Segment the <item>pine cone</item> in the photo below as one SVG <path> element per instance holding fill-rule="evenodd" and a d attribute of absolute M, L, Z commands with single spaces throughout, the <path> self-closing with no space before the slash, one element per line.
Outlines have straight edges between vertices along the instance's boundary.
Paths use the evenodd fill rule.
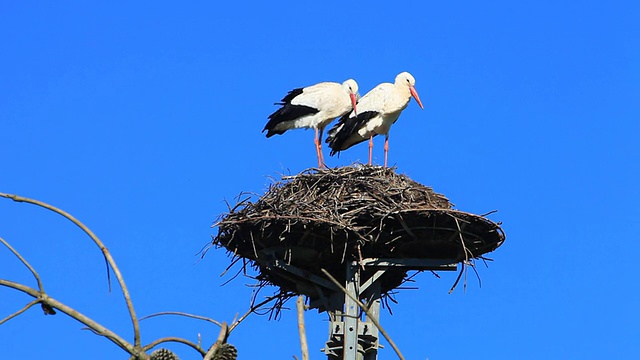
<path fill-rule="evenodd" d="M 220 345 L 215 354 L 213 357 L 213 360 L 236 360 L 237 358 L 237 350 L 233 345 L 226 343 Z"/>
<path fill-rule="evenodd" d="M 169 350 L 167 349 L 161 348 L 156 350 L 151 353 L 150 358 L 152 360 L 180 360 L 179 357 Z"/>

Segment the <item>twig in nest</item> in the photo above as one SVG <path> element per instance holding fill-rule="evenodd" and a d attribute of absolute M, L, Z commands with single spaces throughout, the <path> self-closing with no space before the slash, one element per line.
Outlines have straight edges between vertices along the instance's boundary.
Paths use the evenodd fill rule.
<path fill-rule="evenodd" d="M 486 268 L 487 267 L 488 269 L 488 263 L 486 262 L 490 261 L 494 261 L 493 259 L 484 257 L 485 256 L 479 256 L 478 258 L 482 260 Z"/>
<path fill-rule="evenodd" d="M 220 274 L 220 277 L 223 277 L 235 264 L 241 260 L 243 260 L 243 258 L 238 256 L 236 259 L 232 260 L 231 264 Z M 241 267 L 239 271 L 233 276 L 228 280 L 221 285 L 222 286 L 226 285 L 228 283 L 232 280 L 234 279 L 243 271 L 244 267 Z"/>
<path fill-rule="evenodd" d="M 463 273 L 465 270 L 465 263 L 462 263 L 461 269 L 454 283 L 450 289 L 448 293 L 449 294 L 451 294 L 453 292 L 461 278 Z"/>
<path fill-rule="evenodd" d="M 449 215 L 454 218 L 457 228 L 460 240 L 461 245 L 464 253 L 466 263 L 469 259 L 469 255 L 473 256 L 473 254 L 467 248 L 462 234 L 462 230 L 459 223 L 458 218 L 452 215 Z"/>
<path fill-rule="evenodd" d="M 482 286 L 481 278 L 477 270 L 474 262 L 470 262 L 469 265 L 473 270 L 477 277 L 479 284 L 480 289 Z"/>
<path fill-rule="evenodd" d="M 480 215 L 481 217 L 485 217 L 489 215 L 497 212 L 499 210 L 493 210 L 491 211 L 490 211 L 486 213 Z"/>
<path fill-rule="evenodd" d="M 238 325 L 252 313 L 259 308 L 264 305 L 278 298 L 279 294 L 267 298 L 263 301 L 256 305 L 252 305 L 248 311 L 236 321 L 229 327 L 229 333 L 233 331 Z"/>
<path fill-rule="evenodd" d="M 393 315 L 393 311 L 390 302 L 395 303 L 393 304 L 398 304 L 398 301 L 394 298 L 395 292 L 393 291 L 389 291 L 380 298 L 382 307 L 388 311 L 390 315 Z"/>
<path fill-rule="evenodd" d="M 234 212 L 240 207 L 244 205 L 249 201 L 250 201 L 252 194 L 241 192 L 236 198 L 238 202 L 237 203 L 232 209 L 230 206 L 229 211 L 230 213 Z M 241 200 L 239 200 L 242 195 L 247 195 L 247 197 Z"/>

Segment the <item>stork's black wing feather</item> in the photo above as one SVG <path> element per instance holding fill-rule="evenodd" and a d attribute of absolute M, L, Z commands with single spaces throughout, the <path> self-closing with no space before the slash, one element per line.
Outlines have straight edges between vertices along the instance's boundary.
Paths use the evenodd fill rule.
<path fill-rule="evenodd" d="M 288 92 L 286 96 L 282 99 L 280 103 L 276 103 L 276 105 L 282 105 L 290 103 L 295 97 L 303 93 L 304 88 L 297 88 Z"/>
<path fill-rule="evenodd" d="M 348 138 L 355 133 L 371 119 L 380 114 L 376 111 L 367 111 L 358 114 L 356 117 L 350 117 L 349 113 L 341 117 L 338 122 L 333 128 L 329 130 L 326 142 L 332 150 L 330 154 L 332 156 L 336 153 L 356 144 L 356 142 L 345 147 L 345 143 Z"/>
<path fill-rule="evenodd" d="M 294 98 L 303 92 L 303 88 L 292 89 L 280 102 L 275 104 L 282 106 L 268 117 L 269 120 L 262 131 L 268 131 L 266 136 L 270 137 L 277 134 L 284 134 L 285 130 L 276 130 L 275 127 L 282 122 L 291 121 L 307 115 L 317 114 L 320 110 L 313 107 L 302 105 L 292 105 L 291 102 Z"/>

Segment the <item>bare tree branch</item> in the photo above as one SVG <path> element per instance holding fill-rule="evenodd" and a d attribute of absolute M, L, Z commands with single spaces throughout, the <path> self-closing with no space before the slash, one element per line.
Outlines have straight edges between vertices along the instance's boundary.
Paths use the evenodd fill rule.
<path fill-rule="evenodd" d="M 374 325 L 378 328 L 380 332 L 390 344 L 400 359 L 405 360 L 399 349 L 375 317 L 371 313 L 368 307 L 358 299 L 349 293 L 347 291 L 329 272 L 321 268 L 320 270 L 337 286 L 341 289 L 341 291 L 358 304 L 359 307 L 363 310 Z"/>
<path fill-rule="evenodd" d="M 162 343 L 169 342 L 175 342 L 185 344 L 197 351 L 204 357 L 207 353 L 201 346 L 182 338 L 172 337 L 167 337 L 156 340 L 143 348 L 140 344 L 140 336 L 139 323 L 134 310 L 130 295 L 123 277 L 112 256 L 104 244 L 88 227 L 71 215 L 64 211 L 46 203 L 36 200 L 8 194 L 0 193 L 0 197 L 8 198 L 18 202 L 24 202 L 34 204 L 59 214 L 72 222 L 82 229 L 94 242 L 100 249 L 108 265 L 107 270 L 109 275 L 109 265 L 112 269 L 121 287 L 134 328 L 135 344 L 131 344 L 110 330 L 81 313 L 70 307 L 48 296 L 45 292 L 39 275 L 31 265 L 4 239 L 0 238 L 0 242 L 10 250 L 31 272 L 36 279 L 39 291 L 28 286 L 8 280 L 0 279 L 0 285 L 18 290 L 31 296 L 35 299 L 16 312 L 1 320 L 0 325 L 23 313 L 40 302 L 46 314 L 55 314 L 54 308 L 75 319 L 85 325 L 87 329 L 97 335 L 105 337 L 131 355 L 131 359 L 140 360 L 149 360 L 146 351 Z M 147 316 L 142 319 L 163 315 L 177 315 L 199 319 L 214 323 L 223 328 L 222 337 L 217 343 L 212 346 L 213 354 L 218 346 L 225 341 L 228 334 L 228 328 L 226 324 L 206 317 L 179 312 L 164 312 Z"/>
<path fill-rule="evenodd" d="M 194 343 L 182 338 L 174 337 L 163 337 L 165 338 L 158 339 L 143 347 L 144 350 L 147 351 L 153 348 L 162 343 L 172 342 L 181 343 L 186 345 L 192 348 L 197 351 L 203 356 L 207 353 L 201 347 Z"/>
<path fill-rule="evenodd" d="M 132 322 L 134 330 L 134 346 L 139 347 L 140 345 L 140 332 L 139 325 L 128 289 L 121 273 L 109 251 L 99 238 L 85 225 L 74 217 L 66 212 L 56 207 L 38 200 L 23 197 L 16 195 L 6 194 L 0 192 L 0 197 L 8 198 L 16 202 L 24 202 L 36 205 L 57 213 L 71 221 L 86 233 L 100 249 L 109 265 L 111 266 L 122 290 Z"/>
<path fill-rule="evenodd" d="M 203 359 L 204 360 L 211 360 L 215 354 L 220 345 L 225 343 L 230 332 L 230 330 L 226 322 L 223 322 L 221 328 L 219 335 L 216 341 L 210 348 L 206 353 Z"/>
<path fill-rule="evenodd" d="M 296 301 L 297 309 L 298 329 L 302 356 L 302 360 L 309 360 L 309 354 L 306 333 L 305 329 L 304 314 L 304 297 L 301 295 L 299 295 Z"/>
<path fill-rule="evenodd" d="M 205 321 L 213 323 L 219 326 L 223 325 L 219 322 L 213 319 L 207 317 L 181 312 L 165 311 L 167 312 L 161 312 L 148 315 L 141 318 L 140 317 L 140 321 L 154 317 L 166 315 L 175 315 L 187 317 Z"/>
<path fill-rule="evenodd" d="M 23 313 L 36 304 L 41 303 L 44 309 L 50 309 L 46 314 L 55 314 L 53 308 L 57 309 L 87 326 L 85 329 L 90 331 L 97 335 L 106 337 L 111 341 L 130 354 L 132 359 L 149 359 L 145 351 L 165 342 L 173 342 L 182 343 L 187 345 L 199 352 L 202 356 L 206 355 L 206 351 L 199 346 L 185 339 L 174 337 L 168 337 L 159 339 L 139 350 L 98 323 L 69 307 L 48 296 L 44 291 L 42 283 L 38 274 L 32 266 L 7 242 L 0 237 L 0 241 L 32 272 L 38 283 L 39 291 L 30 287 L 4 279 L 0 279 L 0 286 L 4 286 L 21 291 L 35 298 L 21 309 L 1 320 L 0 325 Z M 218 321 L 205 317 L 179 312 L 164 312 L 150 315 L 140 320 L 156 316 L 174 314 L 204 320 L 222 326 Z"/>
<path fill-rule="evenodd" d="M 7 242 L 1 237 L 0 238 L 0 242 L 2 242 L 15 256 L 19 258 L 19 259 L 31 272 L 35 278 L 37 282 L 38 286 L 40 292 L 44 292 L 43 286 L 40 278 L 38 274 L 34 269 L 16 250 Z"/>
<path fill-rule="evenodd" d="M 33 297 L 39 302 L 43 303 L 64 313 L 82 323 L 91 329 L 95 333 L 107 338 L 125 351 L 139 359 L 144 359 L 149 358 L 141 350 L 139 347 L 135 347 L 113 332 L 85 315 L 37 290 L 27 286 L 4 279 L 0 279 L 0 286 L 4 286 L 21 291 Z"/>

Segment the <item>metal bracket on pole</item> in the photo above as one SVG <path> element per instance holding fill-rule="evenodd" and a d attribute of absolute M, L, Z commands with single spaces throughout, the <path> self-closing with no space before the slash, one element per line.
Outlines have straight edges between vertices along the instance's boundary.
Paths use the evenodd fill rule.
<path fill-rule="evenodd" d="M 330 325 L 329 340 L 323 350 L 330 360 L 377 360 L 377 351 L 379 347 L 379 331 L 368 316 L 363 317 L 357 304 L 350 296 L 340 293 L 333 293 L 330 297 L 331 303 L 335 305 L 339 304 L 338 296 L 343 299 L 342 307 L 334 309 L 326 309 L 330 317 Z M 380 279 L 385 272 L 392 269 L 413 270 L 457 271 L 457 262 L 453 260 L 427 259 L 377 259 L 363 259 L 361 263 L 351 262 L 346 265 L 346 275 L 345 288 L 349 294 L 358 299 L 364 299 L 372 317 L 379 321 L 380 310 L 381 288 Z M 369 270 L 377 270 L 372 276 L 361 284 L 360 279 L 360 272 L 362 267 Z"/>
<path fill-rule="evenodd" d="M 296 284 L 298 292 L 307 295 L 310 299 L 310 307 L 327 312 L 330 318 L 329 338 L 323 351 L 330 360 L 377 360 L 377 351 L 379 347 L 379 331 L 370 318 L 380 319 L 381 280 L 387 271 L 394 270 L 408 271 L 413 270 L 457 271 L 457 264 L 456 260 L 422 259 L 369 258 L 363 260 L 359 263 L 354 261 L 346 264 L 345 290 L 355 298 L 363 300 L 369 309 L 370 317 L 364 316 L 356 302 L 325 278 L 268 256 L 260 263 L 271 271 Z M 361 276 L 363 269 L 369 274 L 367 279 L 361 283 Z"/>

